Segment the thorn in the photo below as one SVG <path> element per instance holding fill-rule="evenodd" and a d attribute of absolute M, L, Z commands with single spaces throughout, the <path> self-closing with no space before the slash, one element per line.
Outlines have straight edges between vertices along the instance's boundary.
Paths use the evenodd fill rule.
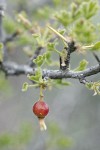
<path fill-rule="evenodd" d="M 63 36 L 57 31 L 53 28 L 50 26 L 47 27 L 51 30 L 63 40 L 66 42 L 67 42 L 67 39 Z"/>

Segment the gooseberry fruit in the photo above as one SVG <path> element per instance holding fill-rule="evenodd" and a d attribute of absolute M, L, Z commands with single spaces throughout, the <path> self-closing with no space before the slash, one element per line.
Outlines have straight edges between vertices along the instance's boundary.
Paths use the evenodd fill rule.
<path fill-rule="evenodd" d="M 33 106 L 33 113 L 39 118 L 43 118 L 48 114 L 49 110 L 49 108 L 47 104 L 43 101 L 40 101 L 36 102 Z"/>
<path fill-rule="evenodd" d="M 49 107 L 48 106 L 43 100 L 40 100 L 38 101 L 34 104 L 32 109 L 34 114 L 38 117 L 40 125 L 40 129 L 42 130 L 46 130 L 47 128 L 44 121 L 45 116 L 47 115 L 49 111 Z"/>

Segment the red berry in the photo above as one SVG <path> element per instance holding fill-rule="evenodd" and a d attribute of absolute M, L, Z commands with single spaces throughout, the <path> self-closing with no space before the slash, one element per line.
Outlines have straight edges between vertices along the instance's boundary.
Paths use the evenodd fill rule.
<path fill-rule="evenodd" d="M 39 118 L 43 118 L 48 114 L 49 110 L 49 108 L 47 104 L 43 101 L 38 101 L 33 105 L 33 109 L 32 109 L 34 114 Z"/>

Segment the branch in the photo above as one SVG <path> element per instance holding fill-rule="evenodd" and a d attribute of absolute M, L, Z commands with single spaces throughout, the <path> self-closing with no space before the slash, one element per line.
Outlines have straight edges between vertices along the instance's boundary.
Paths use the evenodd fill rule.
<path fill-rule="evenodd" d="M 6 9 L 6 1 L 4 0 L 0 0 L 0 42 L 3 42 L 5 38 L 4 34 L 3 23 L 4 10 Z M 6 55 L 7 51 L 6 47 L 3 47 L 2 52 L 3 50 L 3 60 L 7 60 L 6 59 L 7 53 Z"/>
<path fill-rule="evenodd" d="M 38 47 L 35 52 L 33 56 L 31 58 L 29 62 L 29 66 L 32 67 L 36 66 L 34 65 L 36 64 L 32 61 L 38 57 L 43 49 L 43 47 Z"/>
<path fill-rule="evenodd" d="M 89 68 L 85 69 L 87 70 L 75 72 L 76 71 L 69 71 L 53 70 L 43 70 L 43 77 L 48 77 L 52 79 L 56 79 L 69 78 L 79 79 L 79 80 L 86 77 L 99 73 L 100 73 L 100 65 L 97 65 L 93 66 Z M 33 70 L 33 68 L 27 65 L 18 65 L 17 63 L 11 62 L 4 62 L 1 66 L 1 70 L 5 72 L 6 74 L 10 76 L 11 74 L 11 76 L 18 75 L 27 74 L 25 75 L 30 74 L 35 74 L 35 70 Z"/>
<path fill-rule="evenodd" d="M 80 79 L 80 76 L 86 77 L 89 76 L 96 74 L 100 72 L 100 65 L 95 65 L 97 66 L 93 66 L 83 71 L 73 72 L 75 71 L 67 71 L 53 70 L 44 70 L 43 73 L 43 77 L 47 76 L 48 77 L 52 79 L 58 79 L 67 78 L 71 78 Z"/>
<path fill-rule="evenodd" d="M 62 55 L 60 57 L 60 69 L 63 70 L 68 70 L 70 65 L 70 57 L 71 53 L 72 53 L 78 48 L 75 46 L 75 42 L 72 40 L 69 41 L 71 42 L 67 42 L 67 48 L 66 46 L 62 52 Z"/>
<path fill-rule="evenodd" d="M 28 74 L 33 74 L 33 68 L 32 68 L 27 65 L 18 65 L 17 63 L 13 62 L 3 62 L 1 65 L 1 71 L 2 69 L 3 73 L 4 71 L 7 76 L 10 75 L 8 76 L 12 75 L 11 76 L 17 75 Z"/>
<path fill-rule="evenodd" d="M 3 42 L 4 45 L 8 43 L 9 42 L 13 41 L 14 39 L 15 37 L 16 39 L 16 35 L 17 37 L 20 33 L 20 31 L 15 31 L 13 34 L 5 38 L 5 40 Z"/>

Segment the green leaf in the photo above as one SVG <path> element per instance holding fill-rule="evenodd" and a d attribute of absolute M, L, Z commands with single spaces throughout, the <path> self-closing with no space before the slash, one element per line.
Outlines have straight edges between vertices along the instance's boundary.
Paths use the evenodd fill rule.
<path fill-rule="evenodd" d="M 80 7 L 82 7 L 82 11 L 85 18 L 88 19 L 89 19 L 96 14 L 99 7 L 98 6 L 97 2 L 95 1 L 91 1 L 87 2 L 83 2 L 82 6 Z"/>
<path fill-rule="evenodd" d="M 49 52 L 47 52 L 44 54 L 45 58 L 45 59 L 49 60 L 51 56 L 51 53 Z"/>
<path fill-rule="evenodd" d="M 81 12 L 80 7 L 78 7 L 76 3 L 72 2 L 71 6 L 71 10 L 73 21 L 77 19 L 81 16 Z"/>
<path fill-rule="evenodd" d="M 94 82 L 86 83 L 86 87 L 89 89 L 94 91 L 94 92 L 93 96 L 98 95 L 96 94 L 100 95 L 100 81 L 96 81 L 98 82 Z"/>
<path fill-rule="evenodd" d="M 41 55 L 40 55 L 35 59 L 32 61 L 36 63 L 34 64 L 36 64 L 40 67 L 43 63 L 44 61 L 44 57 Z"/>
<path fill-rule="evenodd" d="M 89 82 L 90 83 L 86 83 L 86 87 L 89 89 L 91 89 L 93 85 L 93 83 Z"/>
<path fill-rule="evenodd" d="M 52 10 L 51 9 L 51 8 L 47 6 L 43 6 L 45 7 L 39 8 L 37 12 L 38 12 L 38 19 L 42 20 L 42 21 L 49 18 L 50 15 Z"/>
<path fill-rule="evenodd" d="M 4 44 L 0 43 L 0 62 L 4 61 L 3 60 L 3 53 L 2 48 L 3 50 L 3 45 Z"/>
<path fill-rule="evenodd" d="M 85 70 L 88 64 L 88 63 L 84 58 L 79 64 L 79 66 L 73 71 L 81 71 Z"/>
<path fill-rule="evenodd" d="M 67 86 L 70 85 L 70 82 L 65 81 L 61 79 L 57 79 L 56 82 L 58 84 Z"/>
<path fill-rule="evenodd" d="M 58 31 L 62 36 L 65 32 L 65 29 L 62 29 L 58 30 Z"/>
<path fill-rule="evenodd" d="M 95 25 L 88 21 L 82 18 L 80 19 L 77 21 L 76 21 L 72 31 L 72 35 L 78 40 L 81 42 L 87 44 L 85 43 L 89 44 L 96 40 L 97 36 L 96 31 L 95 33 L 96 29 Z"/>
<path fill-rule="evenodd" d="M 35 75 L 29 75 L 27 76 L 29 80 L 39 83 L 42 78 L 42 73 L 40 68 L 39 67 L 37 71 L 36 69 Z"/>
<path fill-rule="evenodd" d="M 28 83 L 26 82 L 25 82 L 22 87 L 22 91 L 25 92 L 23 91 L 27 91 L 28 87 Z"/>
<path fill-rule="evenodd" d="M 49 51 L 54 51 L 55 47 L 55 43 L 50 43 L 50 41 L 47 45 L 48 52 Z"/>
<path fill-rule="evenodd" d="M 55 14 L 56 19 L 66 27 L 67 26 L 71 23 L 72 23 L 73 19 L 72 21 L 71 12 L 70 11 L 62 10 L 60 12 Z"/>
<path fill-rule="evenodd" d="M 96 43 L 95 43 L 91 50 L 95 51 L 96 50 L 100 50 L 100 41 Z"/>
<path fill-rule="evenodd" d="M 38 75 L 29 75 L 27 76 L 29 80 L 36 82 L 40 81 L 39 80 L 39 77 L 41 76 Z"/>
<path fill-rule="evenodd" d="M 38 67 L 42 67 L 40 66 L 46 61 L 50 61 L 51 53 L 49 52 L 44 53 L 43 55 L 39 55 L 35 60 L 34 58 L 33 62 L 36 62 L 34 63 L 38 65 Z"/>

